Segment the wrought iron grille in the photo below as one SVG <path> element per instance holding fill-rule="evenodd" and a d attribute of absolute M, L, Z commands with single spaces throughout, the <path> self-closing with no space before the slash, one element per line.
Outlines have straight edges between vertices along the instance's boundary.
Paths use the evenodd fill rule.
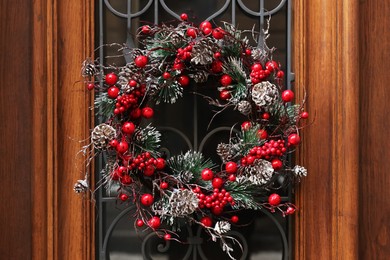
<path fill-rule="evenodd" d="M 134 39 L 135 30 L 143 21 L 155 24 L 175 19 L 180 19 L 180 13 L 186 12 L 195 19 L 191 21 L 198 22 L 205 20 L 213 21 L 217 18 L 245 28 L 250 30 L 254 23 L 257 31 L 265 27 L 267 18 L 281 16 L 271 20 L 271 39 L 270 46 L 276 46 L 281 56 L 276 57 L 285 69 L 286 81 L 286 87 L 290 90 L 294 75 L 291 70 L 291 0 L 246 0 L 209 0 L 205 1 L 177 0 L 99 0 L 97 16 L 99 21 L 98 32 L 99 60 L 104 64 L 111 51 L 101 46 L 113 42 L 125 43 L 131 47 L 137 46 Z M 131 223 L 132 206 L 116 204 L 115 190 L 107 191 L 99 189 L 97 196 L 97 259 L 209 259 L 224 259 L 224 253 L 218 252 L 212 247 L 202 238 L 201 229 L 195 230 L 191 228 L 182 231 L 187 237 L 187 243 L 183 245 L 176 245 L 172 242 L 158 240 L 154 233 L 144 234 L 136 233 Z M 215 159 L 209 151 L 215 151 L 216 144 L 227 139 L 231 130 L 230 121 L 237 122 L 237 115 L 222 117 L 213 121 L 208 131 L 207 126 L 211 112 L 205 109 L 205 102 L 194 95 L 189 95 L 175 105 L 159 106 L 160 116 L 153 122 L 165 136 L 161 149 L 167 156 L 184 152 L 190 149 L 201 151 L 207 156 Z M 282 218 L 265 210 L 258 212 L 247 212 L 246 216 L 255 217 L 250 226 L 232 231 L 232 235 L 239 239 L 243 246 L 243 251 L 236 258 L 241 259 L 281 259 L 286 260 L 290 258 L 292 239 L 290 218 Z M 256 249 L 263 248 L 266 243 L 277 243 L 272 250 L 278 250 L 277 254 L 266 253 L 258 254 Z M 258 229 L 262 230 L 273 229 L 273 234 L 278 233 L 279 241 L 275 241 L 275 236 L 259 235 L 253 240 L 254 234 Z M 106 159 L 102 157 L 98 160 L 96 172 L 99 176 Z M 121 246 L 127 248 L 128 254 L 117 254 L 111 253 Z M 286 200 L 292 195 L 289 190 L 282 199 Z M 117 63 L 126 62 L 117 59 Z M 247 241 L 251 236 L 253 241 Z M 189 117 L 186 113 L 192 113 Z"/>

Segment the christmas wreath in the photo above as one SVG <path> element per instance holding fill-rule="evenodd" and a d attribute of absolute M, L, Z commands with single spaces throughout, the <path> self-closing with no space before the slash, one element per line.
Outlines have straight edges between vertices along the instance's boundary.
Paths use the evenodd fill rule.
<path fill-rule="evenodd" d="M 283 86 L 284 75 L 279 63 L 272 59 L 273 48 L 268 48 L 264 40 L 268 37 L 268 29 L 260 32 L 262 41 L 257 47 L 251 47 L 245 31 L 241 31 L 226 22 L 222 27 L 213 28 L 209 21 L 202 22 L 198 28 L 188 21 L 184 13 L 176 26 L 168 25 L 154 26 L 144 25 L 139 30 L 138 39 L 143 48 L 128 48 L 123 45 L 120 50 L 128 61 L 124 66 L 104 65 L 98 60 L 86 59 L 81 67 L 87 89 L 96 91 L 95 110 L 105 121 L 93 128 L 90 144 L 83 148 L 89 162 L 96 154 L 104 153 L 107 159 L 99 187 L 117 187 L 117 202 L 135 205 L 136 228 L 151 229 L 166 240 L 181 240 L 174 227 L 179 223 L 201 226 L 215 242 L 219 238 L 223 250 L 231 256 L 232 249 L 227 241 L 237 242 L 228 232 L 232 226 L 241 222 L 235 212 L 244 209 L 267 209 L 274 213 L 277 209 L 284 216 L 295 213 L 296 208 L 291 202 L 282 202 L 279 194 L 280 182 L 275 182 L 282 177 L 284 185 L 291 185 L 307 174 L 305 167 L 291 164 L 289 157 L 300 143 L 299 129 L 303 127 L 301 121 L 309 116 L 303 109 L 304 102 L 293 105 L 294 93 Z M 205 97 L 211 105 L 223 110 L 228 107 L 235 109 L 247 118 L 241 125 L 233 126 L 229 140 L 217 146 L 216 151 L 223 163 L 218 166 L 197 151 L 190 151 L 166 158 L 159 152 L 160 132 L 146 121 L 154 116 L 154 105 L 161 103 L 175 103 L 192 84 L 201 85 L 211 81 L 219 95 L 217 99 Z M 76 181 L 74 189 L 77 193 L 89 190 L 88 179 Z M 257 38 L 255 31 L 250 31 L 249 35 Z"/>

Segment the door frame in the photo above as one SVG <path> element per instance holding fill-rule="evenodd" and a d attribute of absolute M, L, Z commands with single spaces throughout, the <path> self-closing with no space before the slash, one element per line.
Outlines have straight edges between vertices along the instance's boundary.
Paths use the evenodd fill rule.
<path fill-rule="evenodd" d="M 358 103 L 357 77 L 358 69 L 358 1 L 316 0 L 297 0 L 293 2 L 294 22 L 294 70 L 296 74 L 295 88 L 301 99 L 307 91 L 307 108 L 315 118 L 313 124 L 304 133 L 303 144 L 298 153 L 298 161 L 309 169 L 309 175 L 298 188 L 296 199 L 300 209 L 295 217 L 295 243 L 294 250 L 296 259 L 315 259 L 319 254 L 324 259 L 357 259 L 358 189 Z M 72 191 L 73 181 L 85 177 L 79 167 L 83 162 L 81 157 L 75 157 L 83 145 L 76 140 L 88 139 L 93 121 L 93 116 L 88 108 L 92 101 L 91 94 L 80 87 L 80 62 L 94 51 L 94 3 L 89 0 L 77 0 L 59 1 L 37 0 L 32 3 L 34 8 L 33 27 L 33 140 L 32 220 L 33 232 L 32 251 L 33 259 L 95 259 L 94 218 L 94 206 L 88 198 L 81 198 Z M 343 66 L 328 66 L 323 64 L 341 64 Z"/>

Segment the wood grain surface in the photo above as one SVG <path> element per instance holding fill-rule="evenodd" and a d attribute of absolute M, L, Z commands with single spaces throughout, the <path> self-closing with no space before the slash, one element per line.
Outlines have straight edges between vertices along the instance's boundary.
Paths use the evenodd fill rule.
<path fill-rule="evenodd" d="M 0 98 L 0 177 L 0 201 L 0 259 L 30 259 L 32 243 L 31 238 L 32 231 L 31 224 L 31 210 L 32 204 L 31 200 L 32 158 L 32 138 L 31 134 L 32 128 L 32 77 L 31 62 L 32 50 L 31 1 L 14 0 L 16 1 L 0 1 L 0 87 L 1 91 Z"/>
<path fill-rule="evenodd" d="M 297 194 L 297 203 L 300 210 L 296 216 L 295 237 L 295 259 L 329 259 L 333 260 L 358 259 L 358 202 L 359 126 L 358 103 L 359 99 L 358 64 L 358 2 L 351 0 L 341 1 L 331 0 L 327 1 L 319 0 L 301 0 L 294 1 L 295 23 L 294 49 L 295 71 L 297 75 L 296 87 L 302 98 L 306 90 L 307 98 L 307 108 L 314 122 L 304 131 L 303 144 L 299 151 L 299 162 L 308 168 L 308 176 L 302 183 Z"/>
<path fill-rule="evenodd" d="M 361 1 L 360 5 L 359 34 L 360 72 L 358 76 L 360 84 L 360 136 L 359 140 L 360 148 L 360 182 L 359 199 L 360 203 L 359 218 L 360 235 L 359 251 L 360 259 L 374 259 L 381 260 L 390 259 L 390 156 L 390 141 L 388 134 L 390 127 L 390 87 L 390 75 L 387 71 L 390 67 L 390 1 Z"/>
<path fill-rule="evenodd" d="M 94 207 L 88 196 L 84 199 L 73 192 L 72 187 L 77 179 L 83 179 L 85 171 L 83 167 L 84 157 L 77 154 L 86 143 L 79 142 L 89 138 L 89 131 L 93 119 L 89 108 L 91 104 L 91 96 L 81 81 L 80 71 L 81 64 L 85 57 L 93 55 L 94 44 L 93 11 L 93 1 L 58 1 L 38 0 L 34 2 L 33 21 L 34 32 L 33 43 L 33 61 L 32 65 L 33 75 L 33 136 L 34 150 L 32 190 L 33 206 L 32 210 L 33 244 L 33 259 L 94 259 Z"/>

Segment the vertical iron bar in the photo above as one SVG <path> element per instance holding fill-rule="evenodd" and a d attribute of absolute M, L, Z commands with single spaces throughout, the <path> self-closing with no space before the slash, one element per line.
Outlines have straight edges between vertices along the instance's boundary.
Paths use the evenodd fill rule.
<path fill-rule="evenodd" d="M 98 222 L 99 238 L 98 236 L 99 244 L 99 259 L 105 259 L 105 254 L 102 250 L 103 240 L 103 203 L 102 198 L 103 194 L 101 189 L 99 189 L 98 194 L 98 216 L 99 220 Z M 99 58 L 100 68 L 102 71 L 102 66 L 104 62 L 104 52 L 103 45 L 104 41 L 103 28 L 103 0 L 100 0 L 99 3 Z M 98 177 L 97 179 L 98 181 L 101 177 L 102 161 L 102 159 L 100 155 L 96 165 L 97 169 L 97 173 Z M 103 79 L 102 80 L 101 78 L 99 83 L 102 88 L 103 83 Z"/>
<path fill-rule="evenodd" d="M 233 0 L 232 3 L 232 13 L 231 11 L 232 19 L 232 23 L 235 27 L 236 25 L 236 0 Z"/>
<path fill-rule="evenodd" d="M 158 20 L 159 11 L 158 13 L 159 0 L 155 0 L 154 11 L 154 24 L 156 24 L 157 26 L 159 19 Z"/>
<path fill-rule="evenodd" d="M 292 31 L 291 24 L 291 19 L 292 12 L 291 1 L 289 0 L 287 2 L 287 22 L 286 20 L 287 26 L 286 24 L 287 30 L 287 52 L 286 50 L 287 58 L 286 70 L 287 78 L 287 89 L 291 89 L 291 84 L 293 80 L 293 74 L 291 70 L 291 41 L 292 43 L 291 34 L 291 29 Z M 291 259 L 292 255 L 292 245 L 293 241 L 292 236 L 292 216 L 288 216 L 287 221 L 288 244 L 288 257 L 285 258 L 287 259 Z M 290 201 L 292 201 L 293 197 L 292 193 L 292 189 L 291 185 L 288 189 L 288 196 Z M 291 166 L 292 159 L 291 155 L 288 156 L 289 163 Z"/>

